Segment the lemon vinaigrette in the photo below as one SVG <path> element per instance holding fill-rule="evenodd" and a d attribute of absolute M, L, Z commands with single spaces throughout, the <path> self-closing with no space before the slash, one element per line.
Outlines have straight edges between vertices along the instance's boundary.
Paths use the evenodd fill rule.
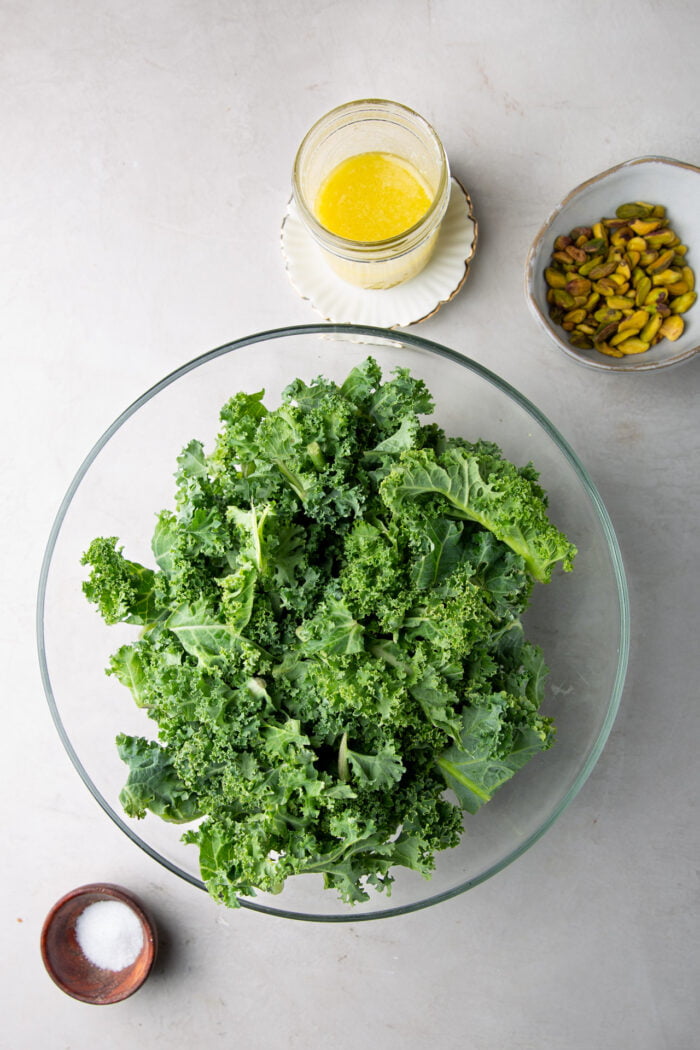
<path fill-rule="evenodd" d="M 304 228 L 319 247 L 323 259 L 343 281 L 364 289 L 387 289 L 410 280 L 424 268 L 433 252 L 450 196 L 450 169 L 441 142 L 432 127 L 414 111 L 389 100 L 368 99 L 346 103 L 327 113 L 308 130 L 296 154 L 293 173 L 293 198 Z"/>
<path fill-rule="evenodd" d="M 398 156 L 382 152 L 367 152 L 347 158 L 334 168 L 322 184 L 315 202 L 315 213 L 318 220 L 326 229 L 337 236 L 353 241 L 371 243 L 386 240 L 400 235 L 418 223 L 428 211 L 432 202 L 432 195 L 418 172 L 409 162 Z"/>

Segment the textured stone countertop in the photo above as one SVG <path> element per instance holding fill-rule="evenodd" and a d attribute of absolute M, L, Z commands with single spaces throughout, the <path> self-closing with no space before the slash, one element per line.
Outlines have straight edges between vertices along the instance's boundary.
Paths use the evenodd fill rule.
<path fill-rule="evenodd" d="M 3 365 L 0 476 L 3 596 L 0 660 L 3 704 L 2 1045 L 10 1050 L 231 1046 L 251 1050 L 374 1047 L 384 1050 L 692 1050 L 697 1041 L 700 930 L 698 926 L 700 671 L 698 639 L 699 371 L 697 360 L 656 375 L 604 375 L 576 366 L 548 342 L 529 314 L 522 288 L 527 247 L 556 203 L 579 182 L 628 158 L 655 153 L 699 165 L 700 7 L 691 0 L 602 4 L 449 0 L 267 4 L 228 0 L 25 1 L 0 3 L 0 108 L 4 147 L 0 181 L 0 342 Z M 598 764 L 577 798 L 538 843 L 502 873 L 455 899 L 409 915 L 374 922 L 323 925 L 223 909 L 143 853 L 106 817 L 73 770 L 49 715 L 35 651 L 35 599 L 41 559 L 54 515 L 82 458 L 110 422 L 151 384 L 204 351 L 256 331 L 319 320 L 286 278 L 279 234 L 296 146 L 311 123 L 336 104 L 360 97 L 394 98 L 420 111 L 439 130 L 456 176 L 469 189 L 479 224 L 478 250 L 468 280 L 455 299 L 412 331 L 476 359 L 529 397 L 568 439 L 598 487 L 615 527 L 629 580 L 632 629 L 629 669 L 619 714 Z M 151 904 L 161 927 L 162 948 L 153 976 L 134 998 L 105 1009 L 90 1008 L 63 995 L 47 978 L 38 949 L 41 924 L 52 903 L 74 885 L 102 879 L 127 885 Z"/>

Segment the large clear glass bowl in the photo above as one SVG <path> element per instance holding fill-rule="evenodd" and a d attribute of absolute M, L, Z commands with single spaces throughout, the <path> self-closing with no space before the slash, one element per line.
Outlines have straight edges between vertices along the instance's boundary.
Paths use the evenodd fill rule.
<path fill-rule="evenodd" d="M 175 458 L 191 438 L 199 438 L 209 450 L 219 427 L 218 409 L 233 392 L 265 389 L 267 405 L 276 405 L 285 386 L 296 376 L 309 380 L 320 374 L 338 380 L 370 353 L 379 361 L 385 375 L 400 364 L 425 380 L 436 399 L 435 420 L 450 434 L 494 440 L 516 464 L 533 461 L 550 496 L 550 516 L 580 549 L 573 573 L 556 572 L 550 584 L 537 587 L 525 620 L 527 637 L 542 646 L 550 671 L 545 708 L 559 729 L 554 748 L 535 757 L 474 816 L 467 816 L 462 844 L 441 854 L 431 879 L 398 868 L 391 896 L 376 892 L 367 903 L 349 907 L 322 886 L 320 877 L 305 875 L 289 880 L 280 896 L 262 895 L 241 901 L 244 906 L 284 917 L 322 921 L 358 921 L 409 912 L 457 895 L 500 871 L 536 841 L 574 798 L 593 768 L 613 723 L 623 686 L 628 650 L 628 601 L 623 567 L 612 524 L 591 479 L 563 437 L 527 399 L 487 369 L 455 352 L 416 336 L 357 326 L 318 324 L 259 333 L 205 353 L 154 385 L 120 415 L 91 449 L 67 491 L 50 534 L 40 577 L 37 613 L 38 649 L 45 690 L 56 727 L 80 776 L 101 806 L 131 840 L 171 871 L 202 889 L 196 847 L 180 843 L 181 829 L 150 815 L 140 822 L 125 817 L 117 800 L 127 773 L 113 742 L 119 732 L 155 737 L 156 726 L 133 703 L 129 691 L 104 672 L 110 654 L 139 630 L 125 625 L 107 627 L 82 593 L 81 555 L 95 536 L 118 536 L 128 558 L 153 565 L 150 542 L 158 510 L 173 506 Z"/>

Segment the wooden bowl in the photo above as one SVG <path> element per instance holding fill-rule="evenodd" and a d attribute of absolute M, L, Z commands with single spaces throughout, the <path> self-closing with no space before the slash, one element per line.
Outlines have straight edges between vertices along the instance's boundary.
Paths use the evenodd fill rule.
<path fill-rule="evenodd" d="M 142 986 L 150 972 L 157 952 L 157 931 L 153 921 L 138 898 L 121 887 L 107 883 L 81 885 L 58 900 L 47 915 L 41 934 L 41 954 L 48 973 L 59 988 L 71 997 L 86 1003 L 104 1005 L 124 1000 Z M 133 963 L 118 971 L 107 970 L 93 964 L 83 953 L 76 936 L 76 924 L 79 917 L 87 907 L 99 901 L 118 901 L 127 905 L 138 918 L 143 929 L 143 947 Z"/>

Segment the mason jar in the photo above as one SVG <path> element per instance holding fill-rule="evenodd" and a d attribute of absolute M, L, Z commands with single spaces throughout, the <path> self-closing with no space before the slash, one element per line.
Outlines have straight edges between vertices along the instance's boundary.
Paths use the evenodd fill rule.
<path fill-rule="evenodd" d="M 370 99 L 350 102 L 335 108 L 317 121 L 306 134 L 297 152 L 293 172 L 293 197 L 300 219 L 334 271 L 346 282 L 367 289 L 386 289 L 410 280 L 424 268 L 433 252 L 450 194 L 450 176 L 448 160 L 438 135 L 425 119 L 407 107 L 393 101 Z M 382 240 L 352 240 L 334 233 L 322 225 L 316 214 L 318 196 L 328 176 L 347 158 L 370 153 L 388 154 L 409 165 L 423 182 L 430 200 L 428 210 L 409 228 Z"/>

